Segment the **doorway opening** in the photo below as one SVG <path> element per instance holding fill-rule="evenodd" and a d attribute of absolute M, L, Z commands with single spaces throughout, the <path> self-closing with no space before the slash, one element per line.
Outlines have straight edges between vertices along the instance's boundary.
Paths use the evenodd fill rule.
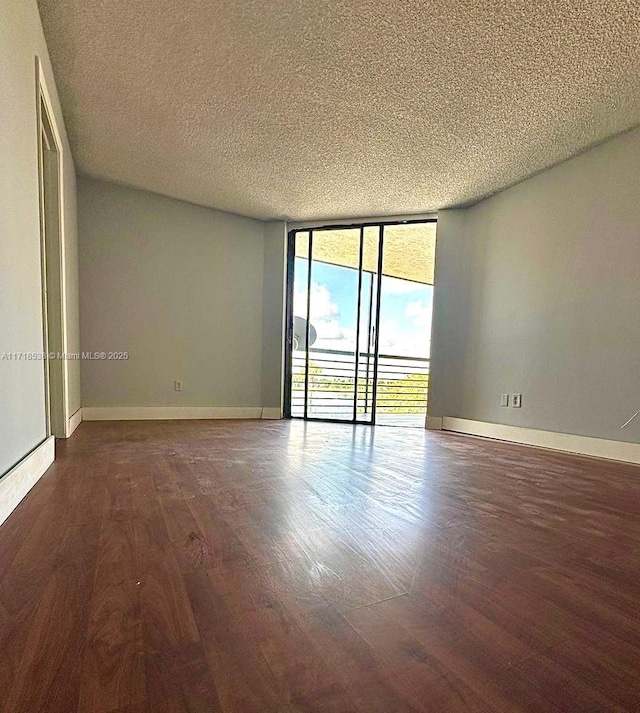
<path fill-rule="evenodd" d="M 41 87 L 38 104 L 39 148 L 40 224 L 41 232 L 41 268 L 43 323 L 44 371 L 47 430 L 47 436 L 66 437 L 64 362 L 62 262 L 61 237 L 61 206 L 60 147 Z"/>
<path fill-rule="evenodd" d="M 290 231 L 288 244 L 287 359 L 285 417 L 372 424 L 424 427 L 428 395 L 430 343 L 435 254 L 436 220 L 431 219 L 390 223 L 369 223 L 350 226 L 327 226 Z"/>

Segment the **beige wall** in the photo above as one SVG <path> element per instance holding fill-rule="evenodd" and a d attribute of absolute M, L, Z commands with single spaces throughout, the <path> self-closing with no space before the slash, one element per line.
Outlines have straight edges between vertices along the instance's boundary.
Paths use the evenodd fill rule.
<path fill-rule="evenodd" d="M 77 308 L 77 263 L 75 259 L 75 173 L 35 0 L 0 0 L 0 149 L 0 331 L 0 352 L 43 352 L 39 210 L 36 84 L 36 56 L 40 60 L 51 97 L 54 120 L 61 134 L 64 165 L 64 232 L 68 311 L 67 340 L 71 347 L 78 341 Z M 0 361 L 0 475 L 19 461 L 46 437 L 43 361 Z M 79 405 L 79 374 L 76 365 L 68 364 L 68 400 L 71 411 Z M 7 497 L 0 483 L 0 501 Z"/>
<path fill-rule="evenodd" d="M 610 141 L 466 210 L 443 211 L 439 214 L 432 358 L 431 416 L 451 416 L 580 435 L 630 441 L 640 440 L 640 418 L 623 431 L 619 428 L 640 406 L 640 129 Z M 500 407 L 500 393 L 523 393 L 522 409 Z"/>
<path fill-rule="evenodd" d="M 265 223 L 89 178 L 78 179 L 81 341 L 82 351 L 128 351 L 128 361 L 82 361 L 82 407 L 198 406 L 203 407 L 262 407 L 263 280 L 265 267 Z M 183 381 L 183 392 L 174 392 L 174 380 Z"/>

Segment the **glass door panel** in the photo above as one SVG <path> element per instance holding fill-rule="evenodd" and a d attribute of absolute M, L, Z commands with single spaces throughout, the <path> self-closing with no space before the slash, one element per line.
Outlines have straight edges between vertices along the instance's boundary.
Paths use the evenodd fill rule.
<path fill-rule="evenodd" d="M 318 230 L 296 234 L 295 254 L 294 309 L 292 415 L 329 420 L 353 420 L 356 394 L 356 361 L 358 310 L 358 292 L 360 284 L 360 229 L 341 229 L 337 230 Z"/>
<path fill-rule="evenodd" d="M 375 346 L 376 321 L 378 298 L 378 265 L 380 254 L 379 248 L 380 230 L 379 226 L 368 226 L 363 228 L 362 243 L 362 265 L 360 297 L 360 318 L 358 326 L 358 343 L 359 347 L 356 416 L 356 421 L 371 423 L 373 418 L 374 406 Z"/>
<path fill-rule="evenodd" d="M 423 426 L 426 414 L 428 387 L 436 227 L 434 222 L 384 226 L 384 252 L 381 269 L 379 348 L 375 412 L 377 424 Z"/>
<path fill-rule="evenodd" d="M 306 339 L 307 291 L 309 274 L 308 245 L 310 237 L 310 232 L 299 232 L 295 234 L 294 253 L 293 294 L 293 318 L 291 346 L 290 404 L 290 416 L 295 417 L 305 417 L 306 356 Z"/>

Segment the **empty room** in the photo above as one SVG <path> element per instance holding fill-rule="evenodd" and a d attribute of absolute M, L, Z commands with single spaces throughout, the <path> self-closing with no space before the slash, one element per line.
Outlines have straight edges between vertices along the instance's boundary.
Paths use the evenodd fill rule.
<path fill-rule="evenodd" d="M 637 713 L 640 702 L 640 5 L 629 0 L 458 0 L 273 0 L 0 0 L 0 713 Z"/>

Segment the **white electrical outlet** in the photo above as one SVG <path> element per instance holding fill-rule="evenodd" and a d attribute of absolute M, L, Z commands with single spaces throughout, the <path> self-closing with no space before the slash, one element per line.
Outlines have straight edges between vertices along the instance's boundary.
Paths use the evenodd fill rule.
<path fill-rule="evenodd" d="M 183 384 L 181 380 L 178 380 L 174 381 L 174 390 L 178 392 L 182 391 L 183 389 Z"/>
<path fill-rule="evenodd" d="M 509 395 L 508 393 L 504 393 L 502 394 L 501 395 L 501 399 L 500 403 L 502 407 L 508 407 L 509 405 Z"/>
<path fill-rule="evenodd" d="M 513 396 L 513 407 L 516 408 L 521 408 L 522 406 L 522 394 L 520 393 L 514 393 Z"/>

